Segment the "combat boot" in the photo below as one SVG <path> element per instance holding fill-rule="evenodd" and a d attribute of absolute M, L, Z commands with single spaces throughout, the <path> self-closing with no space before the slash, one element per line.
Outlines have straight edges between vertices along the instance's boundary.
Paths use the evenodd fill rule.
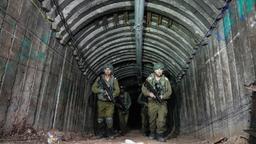
<path fill-rule="evenodd" d="M 106 134 L 105 130 L 105 126 L 103 122 L 99 123 L 98 122 L 98 127 L 96 135 L 96 139 L 104 138 Z"/>
<path fill-rule="evenodd" d="M 155 140 L 155 133 L 150 133 L 149 135 L 149 139 L 153 140 L 154 138 Z"/>
<path fill-rule="evenodd" d="M 115 134 L 112 128 L 107 128 L 107 136 L 106 134 L 107 138 L 112 139 L 114 139 L 115 135 Z"/>
<path fill-rule="evenodd" d="M 98 133 L 96 136 L 96 139 L 100 139 L 105 137 L 105 132 L 103 131 L 99 132 Z"/>
<path fill-rule="evenodd" d="M 157 141 L 162 142 L 166 142 L 166 140 L 163 135 L 164 134 L 159 134 L 159 132 L 156 136 Z"/>

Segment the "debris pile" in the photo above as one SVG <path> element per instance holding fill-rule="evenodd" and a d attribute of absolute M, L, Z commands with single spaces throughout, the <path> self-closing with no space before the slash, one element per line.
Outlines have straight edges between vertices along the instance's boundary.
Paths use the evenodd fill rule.
<path fill-rule="evenodd" d="M 51 129 L 53 130 L 48 131 L 47 136 L 48 136 L 47 140 L 48 144 L 58 144 L 62 143 L 64 137 L 64 133 L 59 131 L 55 129 Z"/>

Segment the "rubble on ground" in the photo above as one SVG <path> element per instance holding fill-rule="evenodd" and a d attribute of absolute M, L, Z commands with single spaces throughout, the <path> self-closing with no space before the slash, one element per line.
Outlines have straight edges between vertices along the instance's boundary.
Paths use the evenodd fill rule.
<path fill-rule="evenodd" d="M 30 127 L 28 127 L 21 133 L 6 135 L 5 137 L 0 138 L 0 143 L 7 144 L 24 144 L 22 143 L 31 144 L 36 144 L 34 143 L 41 144 L 73 144 L 128 144 L 159 144 L 161 143 L 155 140 L 151 140 L 147 137 L 143 136 L 139 131 L 131 131 L 125 135 L 123 136 L 118 136 L 114 139 L 110 139 L 104 138 L 100 139 L 96 139 L 94 135 L 92 134 L 85 134 L 70 132 L 66 132 L 60 131 L 56 129 L 52 129 L 47 131 L 40 130 L 42 131 L 37 131 L 34 129 Z M 184 144 L 248 144 L 248 138 L 240 135 L 241 136 L 234 136 L 229 138 L 225 137 L 216 138 L 215 140 L 203 140 L 197 139 L 191 136 L 179 136 L 176 138 L 172 138 L 167 140 L 167 143 Z"/>

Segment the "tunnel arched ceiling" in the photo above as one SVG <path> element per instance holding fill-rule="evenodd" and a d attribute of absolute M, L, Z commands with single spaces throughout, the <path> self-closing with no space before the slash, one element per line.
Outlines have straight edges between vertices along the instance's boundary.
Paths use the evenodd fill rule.
<path fill-rule="evenodd" d="M 90 80 L 95 79 L 100 72 L 103 65 L 107 63 L 114 64 L 116 77 L 120 79 L 127 77 L 136 76 L 136 53 L 134 27 L 135 16 L 134 9 L 134 0 L 46 0 L 42 1 L 42 8 L 47 12 L 48 18 L 52 20 L 52 28 L 57 31 L 56 36 L 63 45 L 68 44 L 72 45 L 74 49 L 74 55 L 78 63 L 79 67 Z M 173 79 L 181 73 L 183 69 L 188 67 L 189 61 L 196 45 L 205 37 L 205 35 L 218 15 L 221 7 L 225 5 L 225 0 L 146 0 L 144 9 L 143 28 L 142 71 L 143 76 L 146 77 L 151 71 L 152 67 L 152 63 L 160 61 L 165 63 L 167 72 Z"/>

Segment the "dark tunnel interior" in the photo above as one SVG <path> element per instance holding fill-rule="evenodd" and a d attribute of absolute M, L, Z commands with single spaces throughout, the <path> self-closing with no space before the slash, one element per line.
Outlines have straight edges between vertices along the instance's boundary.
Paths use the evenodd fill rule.
<path fill-rule="evenodd" d="M 138 85 L 137 81 L 137 77 L 129 77 L 120 80 L 120 85 L 124 86 L 125 90 L 130 94 L 132 103 L 129 112 L 128 127 L 131 129 L 137 129 L 137 130 L 141 129 L 141 106 L 137 101 L 138 97 L 141 92 L 141 85 Z M 175 131 L 176 135 L 178 134 L 178 131 L 174 129 L 178 129 L 179 122 L 178 117 L 177 111 L 178 107 L 178 102 L 176 98 L 175 89 L 173 87 L 173 92 L 170 100 L 168 100 L 168 108 L 167 123 L 167 127 L 168 131 L 165 133 L 173 133 L 173 137 L 175 136 L 174 131 Z M 119 129 L 119 126 L 117 113 L 115 113 L 115 117 L 114 118 L 115 122 L 114 123 L 116 124 L 114 128 Z M 168 76 L 170 75 L 166 72 L 165 71 L 164 75 Z M 145 79 L 147 78 L 143 77 L 142 80 L 145 81 Z M 174 85 L 173 82 L 172 85 Z"/>
<path fill-rule="evenodd" d="M 131 107 L 129 111 L 128 126 L 131 129 L 140 129 L 141 125 L 140 107 L 141 106 L 137 103 L 137 99 L 141 91 L 141 89 L 138 85 L 138 84 L 134 83 L 136 84 L 129 84 L 129 85 L 124 83 L 122 84 L 120 84 L 124 86 L 126 91 L 130 94 L 131 100 Z M 132 78 L 127 78 L 130 79 L 136 81 L 136 77 Z M 118 122 L 115 123 L 118 124 Z"/>

